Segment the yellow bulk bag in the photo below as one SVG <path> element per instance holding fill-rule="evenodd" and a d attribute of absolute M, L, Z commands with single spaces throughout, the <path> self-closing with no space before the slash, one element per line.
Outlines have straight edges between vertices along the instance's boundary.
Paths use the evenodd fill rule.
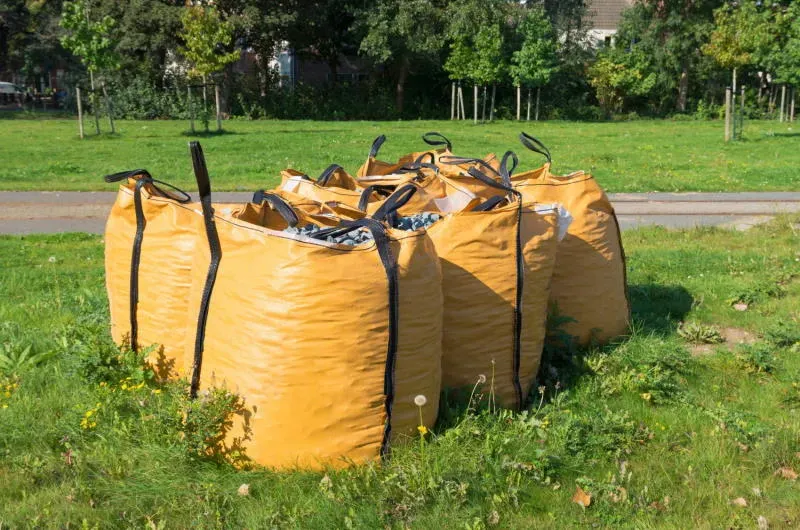
<path fill-rule="evenodd" d="M 625 258 L 618 221 L 609 199 L 593 177 L 583 172 L 578 172 L 565 176 L 555 176 L 550 171 L 551 157 L 548 149 L 532 136 L 522 133 L 519 138 L 526 147 L 545 156 L 548 161 L 543 167 L 511 176 L 512 185 L 527 199 L 543 203 L 553 202 L 563 205 L 573 218 L 566 237 L 559 246 L 551 289 L 551 299 L 560 315 L 568 316 L 576 321 L 564 325 L 564 330 L 576 337 L 581 345 L 594 341 L 602 343 L 626 333 L 629 325 L 630 309 L 628 297 Z"/>
<path fill-rule="evenodd" d="M 105 233 L 105 275 L 109 302 L 112 338 L 119 344 L 126 338 L 133 349 L 156 346 L 150 358 L 162 378 L 187 375 L 189 368 L 184 362 L 185 345 L 193 341 L 194 317 L 186 313 L 191 283 L 191 270 L 194 248 L 203 229 L 202 219 L 198 214 L 199 204 L 191 202 L 188 194 L 152 177 L 145 169 L 117 173 L 104 178 L 108 182 L 121 182 L 118 194 L 107 221 Z M 271 207 L 259 209 L 258 219 L 249 220 L 285 227 L 289 224 L 277 210 Z M 230 216 L 255 215 L 242 204 L 219 204 L 218 209 L 227 211 Z M 304 222 L 320 221 L 303 217 Z"/>
<path fill-rule="evenodd" d="M 385 453 L 392 439 L 415 433 L 419 418 L 414 396 L 425 395 L 428 403 L 422 408 L 424 425 L 431 427 L 436 420 L 441 373 L 441 271 L 432 243 L 426 234 L 391 231 L 370 219 L 349 222 L 345 230 L 363 227 L 372 232 L 375 241 L 352 247 L 290 234 L 213 213 L 209 181 L 200 145 L 191 143 L 208 242 L 195 247 L 192 270 L 193 280 L 189 313 L 197 316 L 196 344 L 186 352 L 193 364 L 192 392 L 221 385 L 242 395 L 251 414 L 234 425 L 230 438 L 245 438 L 246 454 L 259 464 L 278 469 L 337 467 L 372 460 Z"/>
<path fill-rule="evenodd" d="M 444 305 L 442 387 L 471 389 L 483 375 L 486 381 L 480 390 L 489 394 L 492 384 L 497 404 L 517 409 L 523 406 L 539 367 L 544 339 L 550 280 L 556 255 L 559 219 L 557 209 L 521 202 L 511 189 L 493 183 L 500 195 L 510 194 L 512 201 L 503 200 L 493 207 L 487 202 L 475 208 L 474 204 L 445 216 L 427 229 L 441 262 Z M 407 184 L 388 199 L 387 203 L 394 201 L 415 184 Z M 380 218 L 393 208 L 384 206 L 375 215 Z M 450 181 L 448 187 L 459 187 Z"/>

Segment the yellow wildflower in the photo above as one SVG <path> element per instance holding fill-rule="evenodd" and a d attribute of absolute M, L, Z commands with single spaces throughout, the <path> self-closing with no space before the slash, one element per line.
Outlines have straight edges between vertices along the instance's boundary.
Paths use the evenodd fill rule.
<path fill-rule="evenodd" d="M 417 428 L 421 436 L 425 436 L 428 432 L 428 429 L 423 425 L 419 425 Z"/>

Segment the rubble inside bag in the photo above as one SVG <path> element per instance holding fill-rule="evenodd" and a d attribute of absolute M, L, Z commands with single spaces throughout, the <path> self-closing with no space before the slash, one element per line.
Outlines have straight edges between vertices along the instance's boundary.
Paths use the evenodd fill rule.
<path fill-rule="evenodd" d="M 329 236 L 325 238 L 325 242 L 354 246 L 374 240 L 371 232 L 364 228 L 358 228 L 344 234 L 336 236 Z M 302 227 L 289 227 L 283 230 L 283 232 L 294 235 L 299 235 L 309 237 L 316 237 L 314 236 L 324 228 L 310 223 Z"/>
<path fill-rule="evenodd" d="M 408 231 L 414 231 L 422 229 L 426 229 L 442 218 L 441 214 L 433 212 L 423 212 L 407 216 L 397 216 L 393 223 L 393 228 Z"/>

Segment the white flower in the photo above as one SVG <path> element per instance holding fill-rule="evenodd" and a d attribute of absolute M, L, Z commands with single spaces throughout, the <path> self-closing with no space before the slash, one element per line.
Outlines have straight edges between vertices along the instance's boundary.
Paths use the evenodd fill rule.
<path fill-rule="evenodd" d="M 417 406 L 422 407 L 426 405 L 427 401 L 427 400 L 426 396 L 419 394 L 421 395 L 417 395 L 414 399 L 414 402 Z"/>
<path fill-rule="evenodd" d="M 51 263 L 55 263 L 56 261 L 56 257 L 54 256 L 50 256 L 48 259 L 49 262 Z"/>
<path fill-rule="evenodd" d="M 479 374 L 477 381 L 478 384 L 482 384 L 486 382 L 487 378 L 486 377 L 484 374 Z"/>

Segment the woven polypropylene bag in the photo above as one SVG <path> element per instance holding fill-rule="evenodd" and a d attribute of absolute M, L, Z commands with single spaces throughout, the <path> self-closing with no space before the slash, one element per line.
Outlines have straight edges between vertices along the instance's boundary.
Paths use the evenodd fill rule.
<path fill-rule="evenodd" d="M 373 224 L 374 241 L 356 246 L 341 245 L 272 229 L 213 212 L 208 198 L 202 205 L 208 243 L 195 245 L 188 314 L 197 316 L 197 342 L 186 350 L 187 364 L 193 365 L 193 390 L 202 392 L 209 387 L 223 386 L 243 396 L 249 413 L 236 419 L 227 440 L 241 440 L 248 458 L 272 468 L 318 468 L 370 461 L 386 451 L 391 440 L 416 433 L 420 415 L 413 397 L 424 394 L 428 402 L 422 409 L 424 426 L 431 427 L 436 420 L 441 373 L 441 270 L 431 241 L 427 234 L 386 231 L 375 221 L 354 221 Z M 211 195 L 199 145 L 192 148 L 201 195 Z"/>

